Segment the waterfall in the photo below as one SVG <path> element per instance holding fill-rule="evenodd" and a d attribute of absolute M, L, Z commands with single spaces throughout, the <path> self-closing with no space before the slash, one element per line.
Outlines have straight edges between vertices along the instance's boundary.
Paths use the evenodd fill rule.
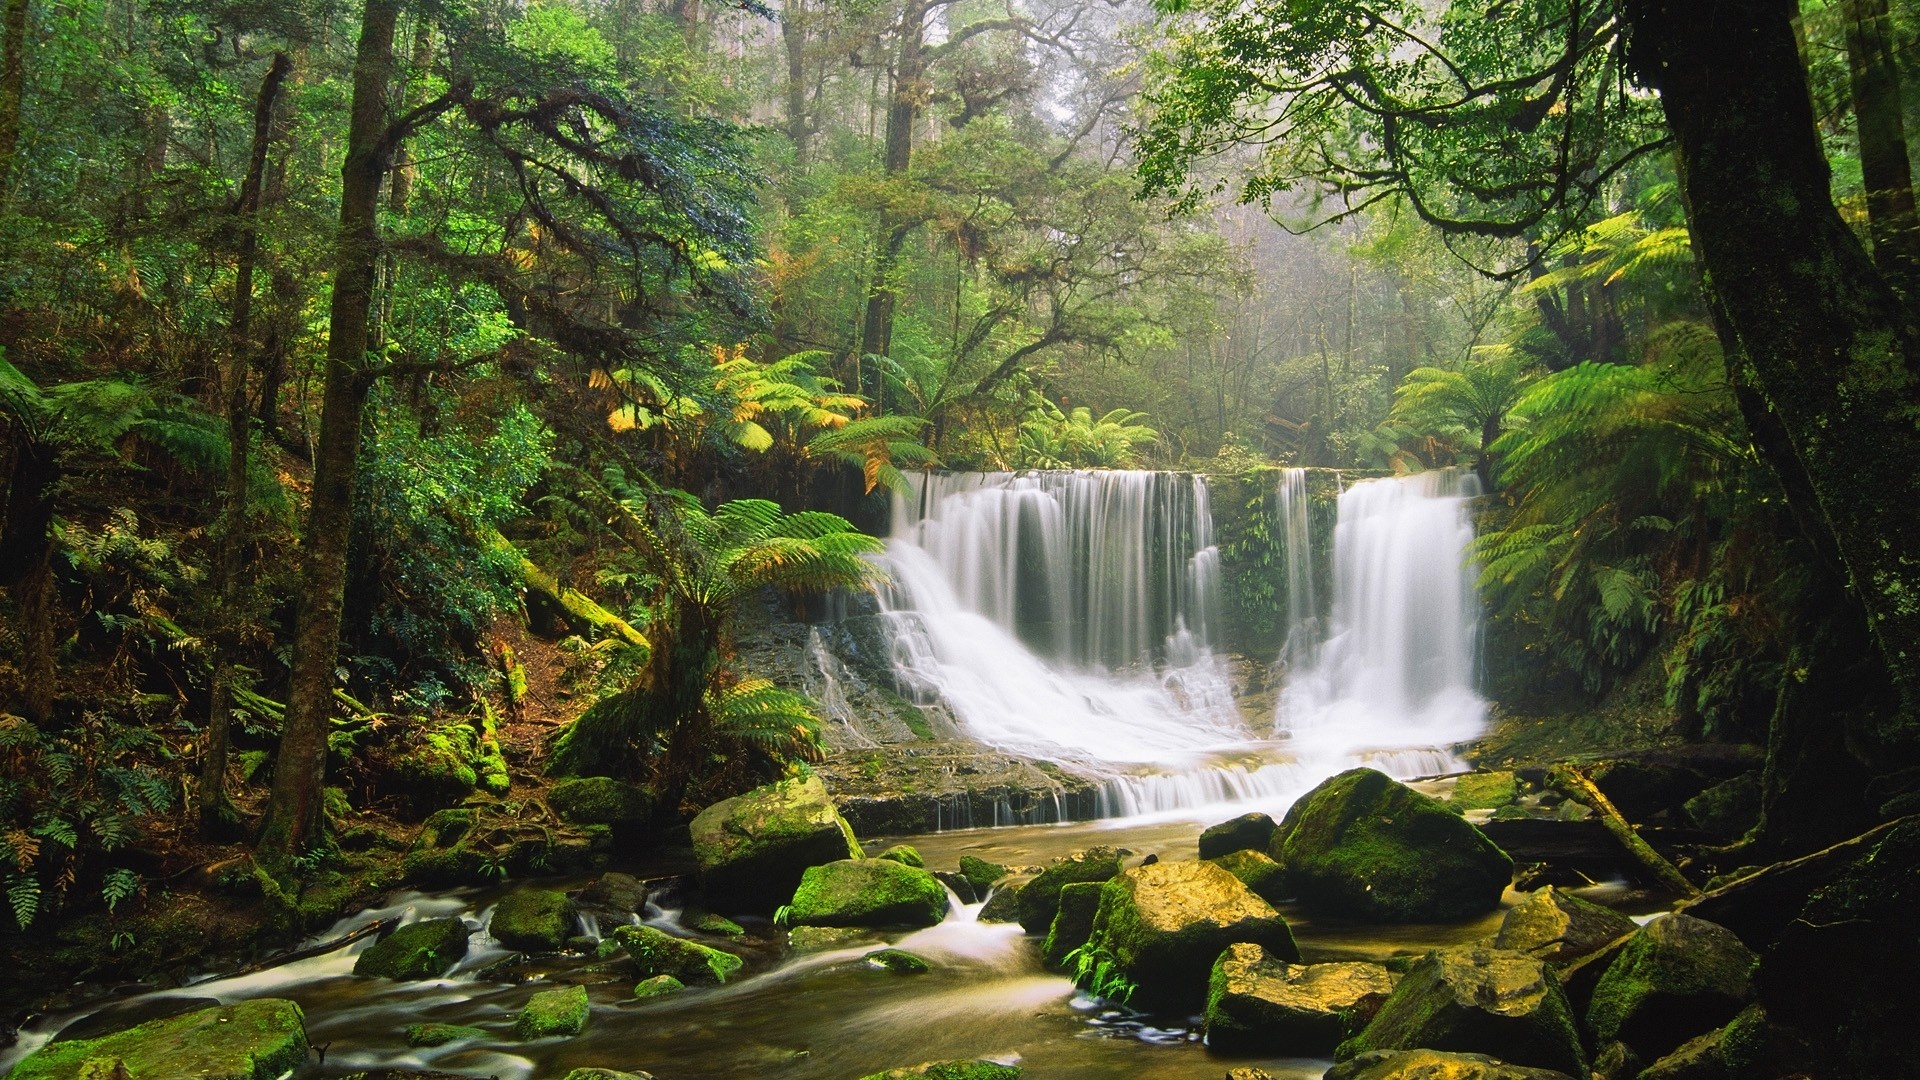
<path fill-rule="evenodd" d="M 1281 652 L 1290 670 L 1300 670 L 1311 664 L 1319 638 L 1319 608 L 1305 468 L 1283 469 L 1276 494 L 1278 519 L 1281 525 L 1285 553 L 1288 612 L 1287 635 Z"/>

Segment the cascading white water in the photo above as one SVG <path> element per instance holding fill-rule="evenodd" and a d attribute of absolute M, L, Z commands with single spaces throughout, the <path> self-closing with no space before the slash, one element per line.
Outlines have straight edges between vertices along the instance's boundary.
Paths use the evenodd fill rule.
<path fill-rule="evenodd" d="M 1276 497 L 1277 509 L 1286 555 L 1286 578 L 1289 620 L 1282 655 L 1291 671 L 1303 668 L 1312 662 L 1320 640 L 1320 624 L 1315 565 L 1311 531 L 1311 509 L 1308 496 L 1306 469 L 1290 468 L 1282 471 Z"/>

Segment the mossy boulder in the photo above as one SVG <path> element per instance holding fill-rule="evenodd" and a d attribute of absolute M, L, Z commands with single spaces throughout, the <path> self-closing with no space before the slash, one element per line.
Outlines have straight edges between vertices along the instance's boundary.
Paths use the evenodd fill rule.
<path fill-rule="evenodd" d="M 982 922 L 1018 922 L 1020 917 L 1019 895 L 1035 876 L 1030 874 L 1012 874 L 995 882 L 977 918 Z"/>
<path fill-rule="evenodd" d="M 886 948 L 867 954 L 866 961 L 895 974 L 910 975 L 929 973 L 931 965 L 923 958 L 911 952 L 894 948 Z"/>
<path fill-rule="evenodd" d="M 792 928 L 787 935 L 788 947 L 796 952 L 803 953 L 829 951 L 850 946 L 873 937 L 869 930 L 859 927 L 826 927 L 802 926 Z"/>
<path fill-rule="evenodd" d="M 1269 1053 L 1305 1056 L 1327 1053 L 1366 1024 L 1391 995 L 1397 978 L 1382 965 L 1360 962 L 1296 964 L 1273 958 L 1258 944 L 1242 943 L 1229 946 L 1215 961 L 1210 978 L 1205 1015 L 1206 1038 L 1209 1048 L 1229 1053 Z"/>
<path fill-rule="evenodd" d="M 605 874 L 581 891 L 578 897 L 578 905 L 621 914 L 639 913 L 644 911 L 648 890 L 644 883 L 628 874 L 612 872 Z"/>
<path fill-rule="evenodd" d="M 1232 874 L 1258 896 L 1275 906 L 1290 897 L 1287 879 L 1282 867 L 1263 852 L 1249 849 L 1241 849 L 1209 860 Z"/>
<path fill-rule="evenodd" d="M 1413 965 L 1372 1020 L 1359 1034 L 1341 1045 L 1336 1056 L 1343 1061 L 1371 1051 L 1426 1049 L 1490 1055 L 1504 1062 L 1586 1077 L 1588 1065 L 1571 1009 L 1552 970 L 1538 960 L 1516 952 L 1475 948 L 1433 951 Z"/>
<path fill-rule="evenodd" d="M 400 927 L 359 955 L 352 970 L 355 975 L 400 980 L 434 979 L 442 976 L 467 954 L 471 930 L 461 918 L 451 917 L 417 922 Z"/>
<path fill-rule="evenodd" d="M 1246 850 L 1265 852 L 1269 848 L 1276 825 L 1271 816 L 1255 811 L 1209 827 L 1202 832 L 1198 842 L 1200 859 L 1216 859 L 1235 852 Z"/>
<path fill-rule="evenodd" d="M 1069 883 L 1104 882 L 1111 879 L 1121 871 L 1120 857 L 1111 848 L 1097 847 L 1069 857 L 1057 859 L 1021 888 L 1017 898 L 1018 921 L 1029 934 L 1044 934 L 1049 930 L 1058 911 L 1060 891 Z"/>
<path fill-rule="evenodd" d="M 1588 1029 L 1598 1044 L 1618 1039 L 1632 1047 L 1646 1060 L 1658 1060 L 1694 1036 L 1728 1023 L 1754 998 L 1752 971 L 1757 958 L 1729 929 L 1686 915 L 1666 915 L 1640 928 L 1625 944 L 1599 979 L 1586 1012 Z"/>
<path fill-rule="evenodd" d="M 851 828 L 838 812 L 822 781 L 815 775 L 778 782 L 708 807 L 693 819 L 690 829 L 700 882 L 709 905 L 727 910 L 770 911 L 793 895 L 806 868 L 837 861 L 862 858 Z"/>
<path fill-rule="evenodd" d="M 1495 909 L 1512 876 L 1512 860 L 1476 828 L 1439 801 L 1408 788 L 1374 769 L 1358 768 L 1334 776 L 1300 799 L 1289 811 L 1273 835 L 1271 854 L 1285 869 L 1290 890 L 1311 908 L 1371 922 L 1442 922 L 1469 918 Z"/>
<path fill-rule="evenodd" d="M 519 889 L 508 893 L 498 901 L 487 927 L 489 933 L 504 947 L 529 952 L 556 952 L 574 935 L 579 924 L 577 909 L 573 901 L 560 891 L 544 889 Z"/>
<path fill-rule="evenodd" d="M 672 975 L 662 974 L 639 981 L 635 986 L 633 996 L 637 999 L 647 999 L 672 995 L 687 989 L 685 983 Z"/>
<path fill-rule="evenodd" d="M 628 831 L 643 829 L 651 817 L 653 794 L 646 788 L 609 777 L 580 777 L 560 780 L 547 793 L 547 804 L 564 820 L 577 824 L 601 824 Z"/>
<path fill-rule="evenodd" d="M 632 959 L 641 978 L 669 974 L 685 984 L 721 984 L 744 966 L 744 961 L 737 955 L 677 937 L 653 927 L 643 926 L 627 926 L 614 930 L 613 939 Z"/>
<path fill-rule="evenodd" d="M 871 1074 L 860 1080 L 1017 1080 L 1023 1072 L 1019 1067 L 983 1060 L 928 1063 Z"/>
<path fill-rule="evenodd" d="M 795 926 L 931 926 L 941 921 L 950 909 L 947 890 L 928 872 L 889 860 L 849 859 L 806 868 L 787 913 L 787 922 Z"/>
<path fill-rule="evenodd" d="M 515 1033 L 520 1039 L 529 1040 L 556 1036 L 571 1037 L 584 1031 L 590 1012 L 588 995 L 585 986 L 570 986 L 537 992 L 528 1002 L 516 1020 Z"/>
<path fill-rule="evenodd" d="M 208 1008 L 147 1022 L 107 1036 L 51 1043 L 21 1060 L 8 1075 L 16 1080 L 78 1080 L 89 1075 L 112 1076 L 116 1062 L 131 1080 L 175 1080 L 186 1076 L 199 1080 L 273 1080 L 305 1063 L 310 1051 L 299 1005 L 285 999 L 261 998 Z"/>
<path fill-rule="evenodd" d="M 1068 955 L 1086 943 L 1091 936 L 1094 919 L 1098 910 L 1104 882 L 1074 882 L 1063 887 L 1060 893 L 1059 908 L 1043 945 L 1043 959 L 1048 966 L 1058 968 L 1065 964 Z"/>
<path fill-rule="evenodd" d="M 1762 787 L 1759 772 L 1749 772 L 1710 787 L 1683 803 L 1686 815 L 1696 827 L 1725 839 L 1735 839 L 1743 836 L 1758 823 L 1762 802 Z"/>
<path fill-rule="evenodd" d="M 740 924 L 731 919 L 713 912 L 697 909 L 690 909 L 682 913 L 681 922 L 684 927 L 699 933 L 714 936 L 734 938 L 744 936 L 746 931 Z"/>
<path fill-rule="evenodd" d="M 1281 960 L 1296 961 L 1301 957 L 1289 927 L 1281 915 L 1229 873 L 1211 862 L 1182 860 L 1156 863 L 1129 869 L 1104 884 L 1091 933 L 1076 962 L 1074 974 L 1078 984 L 1104 997 L 1118 997 L 1146 1010 L 1198 1009 L 1205 1001 L 1213 960 L 1235 943 L 1256 943 Z"/>
<path fill-rule="evenodd" d="M 653 1074 L 644 1072 L 630 1072 L 598 1067 L 583 1067 L 570 1070 L 561 1080 L 654 1080 Z"/>
<path fill-rule="evenodd" d="M 891 846 L 879 853 L 876 858 L 894 861 L 910 867 L 925 869 L 926 864 L 918 849 L 910 845 L 900 844 Z"/>
<path fill-rule="evenodd" d="M 455 1042 L 488 1038 L 488 1033 L 477 1027 L 440 1023 L 416 1023 L 408 1026 L 405 1033 L 408 1044 L 414 1047 L 436 1047 Z"/>
<path fill-rule="evenodd" d="M 1376 1051 L 1363 1054 L 1335 1066 L 1324 1074 L 1323 1080 L 1575 1080 L 1568 1074 L 1554 1070 L 1510 1064 L 1481 1054 L 1455 1053 L 1424 1049 L 1403 1051 Z"/>
<path fill-rule="evenodd" d="M 958 861 L 959 871 L 971 884 L 977 896 L 985 897 L 997 881 L 1009 875 L 1009 868 L 969 855 L 962 855 Z"/>
<path fill-rule="evenodd" d="M 1497 948 L 1525 953 L 1557 967 L 1597 951 L 1624 935 L 1634 933 L 1637 928 L 1631 919 L 1612 910 L 1549 886 L 1534 892 L 1507 912 L 1493 944 Z"/>
<path fill-rule="evenodd" d="M 1509 771 L 1471 772 L 1458 777 L 1447 801 L 1457 810 L 1491 810 L 1514 803 L 1519 795 L 1518 781 L 1514 773 Z"/>

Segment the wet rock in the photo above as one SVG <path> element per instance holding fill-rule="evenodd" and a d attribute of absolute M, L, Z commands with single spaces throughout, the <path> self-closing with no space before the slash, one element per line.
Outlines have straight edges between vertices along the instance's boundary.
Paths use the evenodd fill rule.
<path fill-rule="evenodd" d="M 1701 830 L 1725 839 L 1736 839 L 1743 836 L 1757 824 L 1760 816 L 1762 792 L 1759 772 L 1750 772 L 1710 787 L 1683 803 L 1688 820 Z"/>
<path fill-rule="evenodd" d="M 670 975 L 686 984 L 721 984 L 745 965 L 737 955 L 676 937 L 651 926 L 627 926 L 615 930 L 612 940 L 631 957 L 641 978 Z"/>
<path fill-rule="evenodd" d="M 740 937 L 746 934 L 745 928 L 736 922 L 719 914 L 695 908 L 683 912 L 680 921 L 685 928 L 702 934 L 725 937 Z"/>
<path fill-rule="evenodd" d="M 561 1080 L 654 1080 L 653 1074 L 643 1072 L 631 1072 L 595 1067 L 575 1068 L 567 1073 Z"/>
<path fill-rule="evenodd" d="M 936 1062 L 889 1070 L 869 1075 L 860 1080 L 1017 1080 L 1023 1072 L 1019 1067 L 984 1060 Z"/>
<path fill-rule="evenodd" d="M 1286 870 L 1288 883 L 1299 899 L 1316 909 L 1381 922 L 1438 922 L 1468 918 L 1496 908 L 1512 874 L 1512 861 L 1477 829 L 1438 801 L 1419 793 L 1374 770 L 1362 768 L 1338 774 L 1295 803 L 1277 829 L 1271 846 L 1274 857 Z"/>
<path fill-rule="evenodd" d="M 1218 1051 L 1312 1056 L 1327 1053 L 1366 1024 L 1392 993 L 1396 979 L 1384 966 L 1368 963 L 1292 964 L 1270 957 L 1261 946 L 1245 943 L 1232 945 L 1220 954 L 1212 969 L 1205 1015 L 1206 1036 L 1209 1047 Z"/>
<path fill-rule="evenodd" d="M 913 868 L 925 868 L 925 861 L 917 849 L 911 845 L 900 844 L 891 846 L 879 853 L 876 858 L 894 861 Z"/>
<path fill-rule="evenodd" d="M 1599 1044 L 1617 1039 L 1633 1047 L 1644 1059 L 1655 1060 L 1677 1049 L 1687 1039 L 1730 1021 L 1754 996 L 1751 973 L 1756 957 L 1732 932 L 1713 923 L 1683 915 L 1667 915 L 1646 925 L 1630 937 L 1599 980 L 1586 1013 L 1588 1029 Z"/>
<path fill-rule="evenodd" d="M 1070 857 L 1056 860 L 1023 886 L 1017 898 L 1018 921 L 1029 934 L 1042 934 L 1047 932 L 1059 910 L 1060 890 L 1069 883 L 1105 882 L 1121 872 L 1120 855 L 1110 848 L 1096 847 Z"/>
<path fill-rule="evenodd" d="M 1243 849 L 1209 860 L 1232 874 L 1263 900 L 1276 905 L 1290 898 L 1286 876 L 1282 868 L 1267 855 L 1259 851 Z"/>
<path fill-rule="evenodd" d="M 1560 966 L 1597 951 L 1624 935 L 1633 933 L 1637 928 L 1633 921 L 1614 911 L 1548 886 L 1535 892 L 1507 912 L 1493 944 L 1496 948 L 1522 952 L 1553 965 Z"/>
<path fill-rule="evenodd" d="M 870 936 L 868 929 L 855 927 L 825 927 L 803 926 L 791 929 L 787 935 L 789 947 L 795 952 L 804 953 L 834 950 L 855 944 Z"/>
<path fill-rule="evenodd" d="M 867 954 L 865 960 L 895 974 L 907 975 L 924 974 L 931 970 L 931 965 L 923 958 L 908 951 L 892 948 L 887 948 Z"/>
<path fill-rule="evenodd" d="M 612 872 L 603 875 L 579 894 L 578 903 L 582 906 L 623 914 L 643 912 L 648 895 L 648 889 L 640 880 L 624 873 Z"/>
<path fill-rule="evenodd" d="M 996 882 L 979 915 L 979 922 L 1019 922 L 1019 894 L 1037 875 L 1027 874 L 1012 874 Z"/>
<path fill-rule="evenodd" d="M 1509 771 L 1471 773 L 1458 777 L 1448 800 L 1453 807 L 1460 810 L 1481 809 L 1492 810 L 1515 802 L 1519 793 L 1515 774 Z"/>
<path fill-rule="evenodd" d="M 1048 966 L 1058 968 L 1065 964 L 1068 955 L 1085 944 L 1091 935 L 1093 922 L 1099 906 L 1104 882 L 1075 882 L 1064 886 L 1060 892 L 1058 912 L 1050 928 L 1042 950 L 1044 961 Z"/>
<path fill-rule="evenodd" d="M 1413 965 L 1372 1021 L 1358 1035 L 1341 1045 L 1336 1056 L 1343 1060 L 1371 1051 L 1428 1049 L 1493 1055 L 1507 1063 L 1585 1076 L 1588 1068 L 1571 1009 L 1554 975 L 1542 962 L 1519 953 L 1477 948 L 1434 951 Z"/>
<path fill-rule="evenodd" d="M 1253 812 L 1212 826 L 1202 832 L 1199 839 L 1199 858 L 1212 860 L 1241 850 L 1267 851 L 1277 825 L 1266 813 Z"/>
<path fill-rule="evenodd" d="M 476 1027 L 441 1023 L 418 1023 L 407 1026 L 405 1034 L 408 1044 L 414 1047 L 437 1047 L 453 1042 L 484 1039 L 488 1037 L 488 1032 Z"/>
<path fill-rule="evenodd" d="M 590 1013 L 590 1004 L 585 986 L 572 986 L 536 992 L 526 1005 L 515 1022 L 515 1034 L 524 1041 L 556 1036 L 572 1037 L 583 1031 Z"/>
<path fill-rule="evenodd" d="M 503 896 L 496 906 L 487 927 L 488 932 L 504 947 L 527 952 L 550 952 L 559 950 L 575 932 L 579 924 L 576 906 L 563 892 L 545 889 L 518 889 Z"/>
<path fill-rule="evenodd" d="M 969 855 L 962 855 L 959 860 L 959 871 L 973 887 L 975 895 L 984 897 L 993 887 L 995 883 L 1009 874 L 1009 868 Z"/>
<path fill-rule="evenodd" d="M 633 996 L 637 999 L 647 999 L 671 995 L 685 990 L 686 986 L 682 981 L 672 975 L 663 974 L 644 979 L 635 985 Z"/>
<path fill-rule="evenodd" d="M 1160 862 L 1127 870 L 1104 885 L 1090 938 L 1081 950 L 1074 971 L 1077 983 L 1101 996 L 1122 999 L 1144 1009 L 1197 1009 L 1205 1000 L 1213 960 L 1230 945 L 1243 942 L 1260 945 L 1279 959 L 1296 962 L 1300 955 L 1285 919 L 1232 875 L 1209 861 Z"/>
<path fill-rule="evenodd" d="M 609 777 L 582 777 L 559 780 L 547 793 L 547 804 L 564 820 L 577 824 L 602 824 L 632 831 L 644 828 L 651 816 L 653 793 L 646 788 Z"/>
<path fill-rule="evenodd" d="M 840 860 L 862 858 L 851 828 L 839 814 L 823 783 L 816 775 L 772 784 L 705 808 L 691 823 L 690 830 L 702 887 L 711 906 L 729 905 L 740 910 L 771 910 L 792 896 L 806 868 Z"/>
<path fill-rule="evenodd" d="M 1600 1080 L 1635 1080 L 1641 1072 L 1645 1063 L 1633 1049 L 1624 1043 L 1615 1040 L 1600 1047 L 1592 1059 L 1591 1068 L 1593 1075 Z"/>
<path fill-rule="evenodd" d="M 944 919 L 950 905 L 946 890 L 928 872 L 888 860 L 854 858 L 807 868 L 786 914 L 790 926 L 930 926 Z"/>
<path fill-rule="evenodd" d="M 51 1043 L 18 1062 L 8 1075 L 15 1080 L 81 1080 L 92 1066 L 96 1075 L 111 1076 L 115 1061 L 125 1068 L 125 1074 L 137 1080 L 192 1076 L 196 1080 L 272 1080 L 304 1064 L 310 1053 L 299 1005 L 284 999 L 260 998 L 154 1020 L 108 1036 Z M 105 1062 L 106 1073 L 97 1072 Z"/>
<path fill-rule="evenodd" d="M 1262 1068 L 1248 1066 L 1229 1069 L 1226 1075 L 1226 1080 L 1280 1080 L 1275 1075 Z"/>
<path fill-rule="evenodd" d="M 956 871 L 931 871 L 938 881 L 953 892 L 963 904 L 979 903 L 983 894 L 976 892 L 970 879 Z"/>
<path fill-rule="evenodd" d="M 471 931 L 462 919 L 453 917 L 412 923 L 401 927 L 359 955 L 353 969 L 354 975 L 399 980 L 437 979 L 467 955 Z"/>
<path fill-rule="evenodd" d="M 1403 1051 L 1376 1051 L 1363 1054 L 1335 1066 L 1324 1074 L 1323 1080 L 1574 1080 L 1568 1074 L 1554 1070 L 1514 1065 L 1481 1054 L 1455 1053 L 1424 1049 Z"/>

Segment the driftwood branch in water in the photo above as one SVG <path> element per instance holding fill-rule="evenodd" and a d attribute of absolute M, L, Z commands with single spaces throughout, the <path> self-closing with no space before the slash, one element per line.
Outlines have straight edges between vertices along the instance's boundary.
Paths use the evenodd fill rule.
<path fill-rule="evenodd" d="M 371 936 L 382 935 L 399 925 L 399 917 L 395 916 L 374 922 L 322 943 L 276 955 L 258 963 L 221 975 L 219 979 L 229 979 L 252 974 L 330 953 Z"/>
<path fill-rule="evenodd" d="M 1593 808 L 1603 824 L 1638 862 L 1664 887 L 1681 897 L 1696 897 L 1700 891 L 1642 838 L 1586 774 L 1572 765 L 1555 766 L 1550 775 L 1553 783 L 1572 797 Z"/>
<path fill-rule="evenodd" d="M 1895 828 L 1914 818 L 1906 817 L 1882 824 L 1856 837 L 1804 856 L 1777 863 L 1703 894 L 1681 908 L 1685 913 L 1727 927 L 1755 950 L 1771 943 L 1797 917 L 1810 893 L 1834 880 Z"/>

